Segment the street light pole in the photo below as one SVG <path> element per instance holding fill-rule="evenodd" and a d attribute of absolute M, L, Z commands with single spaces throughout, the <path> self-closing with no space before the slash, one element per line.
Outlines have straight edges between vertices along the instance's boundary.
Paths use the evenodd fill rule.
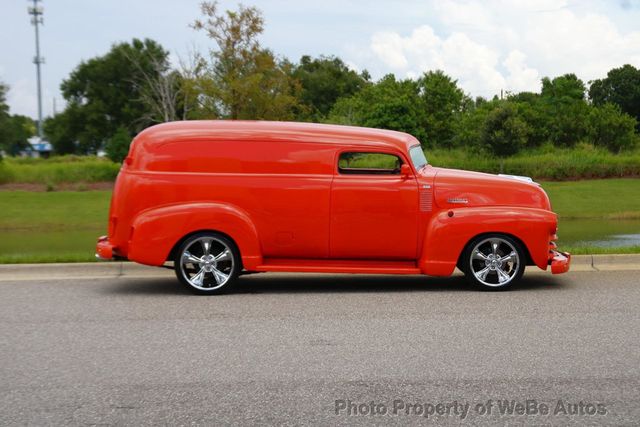
<path fill-rule="evenodd" d="M 28 13 L 32 16 L 31 21 L 35 28 L 36 55 L 33 61 L 35 63 L 37 71 L 37 85 L 38 107 L 38 122 L 37 129 L 38 135 L 42 140 L 43 136 L 42 123 L 43 123 L 42 108 L 41 77 L 41 66 L 44 62 L 44 58 L 40 56 L 39 29 L 39 25 L 43 23 L 43 8 L 38 5 L 38 2 L 43 0 L 30 0 L 33 2 L 33 6 L 28 6 Z"/>

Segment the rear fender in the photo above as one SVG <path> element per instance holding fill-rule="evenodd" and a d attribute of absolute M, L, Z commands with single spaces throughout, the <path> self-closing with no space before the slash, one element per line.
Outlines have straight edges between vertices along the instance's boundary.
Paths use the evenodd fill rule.
<path fill-rule="evenodd" d="M 557 217 L 555 213 L 545 210 L 533 208 L 509 207 L 473 207 L 453 209 L 442 211 L 432 217 L 427 228 L 423 248 L 418 266 L 424 274 L 435 276 L 447 276 L 452 274 L 459 258 L 466 245 L 476 236 L 487 233 L 498 233 L 507 234 L 517 238 L 525 245 L 534 264 L 545 271 L 548 264 L 550 236 L 554 235 L 557 225 Z"/>
<path fill-rule="evenodd" d="M 163 264 L 167 259 L 173 247 L 185 236 L 194 232 L 206 230 L 216 231 L 226 234 L 236 243 L 239 248 L 244 268 L 249 269 L 262 263 L 262 257 L 257 232 L 249 216 L 246 212 L 235 206 L 223 203 L 200 202 L 165 206 L 144 211 L 135 218 L 131 227 L 128 245 L 128 258 L 133 261 L 144 264 L 158 266 Z"/>

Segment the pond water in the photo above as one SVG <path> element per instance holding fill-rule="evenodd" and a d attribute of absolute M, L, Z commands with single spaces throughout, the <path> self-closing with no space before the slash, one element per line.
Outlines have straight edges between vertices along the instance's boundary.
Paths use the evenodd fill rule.
<path fill-rule="evenodd" d="M 567 246 L 626 247 L 635 246 L 640 246 L 640 219 L 626 219 L 622 220 L 610 219 L 565 219 L 559 218 L 558 243 L 558 247 Z"/>

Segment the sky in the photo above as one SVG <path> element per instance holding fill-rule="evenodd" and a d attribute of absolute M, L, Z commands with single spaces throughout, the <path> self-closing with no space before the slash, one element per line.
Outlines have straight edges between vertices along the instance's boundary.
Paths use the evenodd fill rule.
<path fill-rule="evenodd" d="M 552 77 L 572 72 L 585 81 L 605 77 L 608 70 L 629 63 L 640 68 L 640 0 L 404 0 L 392 1 L 370 0 L 324 0 L 320 1 L 246 0 L 242 4 L 257 6 L 264 13 L 265 29 L 260 42 L 278 54 L 297 62 L 302 55 L 337 55 L 355 70 L 368 70 L 375 80 L 391 72 L 402 78 L 418 76 L 425 71 L 439 69 L 456 79 L 465 92 L 473 96 L 491 97 L 501 91 L 539 91 L 541 77 Z M 81 61 L 106 53 L 113 43 L 138 38 L 153 38 L 169 50 L 175 63 L 192 49 L 204 51 L 215 46 L 203 35 L 188 26 L 199 14 L 199 0 L 44 0 L 44 25 L 41 29 L 41 53 L 46 62 L 43 66 L 43 105 L 45 116 L 53 114 L 54 98 L 58 112 L 65 105 L 59 90 L 60 84 Z M 0 80 L 10 86 L 8 101 L 12 113 L 36 117 L 37 110 L 34 31 L 27 13 L 28 0 L 0 0 Z M 235 9 L 239 2 L 222 0 L 219 5 L 224 9 Z"/>

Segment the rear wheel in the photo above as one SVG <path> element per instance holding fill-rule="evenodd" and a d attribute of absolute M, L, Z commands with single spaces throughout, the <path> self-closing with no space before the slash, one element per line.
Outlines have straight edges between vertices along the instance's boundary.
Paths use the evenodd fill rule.
<path fill-rule="evenodd" d="M 241 269 L 241 262 L 238 249 L 230 239 L 220 234 L 212 232 L 202 232 L 189 237 L 179 247 L 174 259 L 175 270 L 178 280 L 194 292 L 200 294 L 220 294 L 229 291 L 236 281 L 238 274 Z"/>
<path fill-rule="evenodd" d="M 479 237 L 473 240 L 467 247 L 461 260 L 463 271 L 469 282 L 485 290 L 502 290 L 510 287 L 522 277 L 525 267 L 525 254 L 521 245 L 514 239 L 508 236 L 499 234 L 492 234 Z"/>

